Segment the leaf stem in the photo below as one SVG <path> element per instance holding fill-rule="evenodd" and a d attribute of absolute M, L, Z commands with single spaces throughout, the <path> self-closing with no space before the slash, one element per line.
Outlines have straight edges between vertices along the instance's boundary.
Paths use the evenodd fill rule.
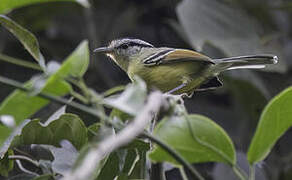
<path fill-rule="evenodd" d="M 232 167 L 232 169 L 233 171 L 240 180 L 247 180 L 247 176 L 244 174 L 243 173 L 241 169 L 236 165 Z"/>
<path fill-rule="evenodd" d="M 0 53 L 0 60 L 13 64 L 24 67 L 40 71 L 42 71 L 42 69 L 38 64 L 29 62 L 24 60 L 8 56 Z"/>
<path fill-rule="evenodd" d="M 179 170 L 183 180 L 188 180 L 188 178 L 185 171 L 183 167 L 180 167 Z"/>
<path fill-rule="evenodd" d="M 250 165 L 249 168 L 249 180 L 255 180 L 255 170 L 254 165 Z"/>
<path fill-rule="evenodd" d="M 23 167 L 20 161 L 21 160 L 16 160 L 16 162 L 20 170 L 28 174 L 30 174 L 35 176 L 39 176 L 40 175 L 36 173 L 26 169 L 26 168 Z"/>

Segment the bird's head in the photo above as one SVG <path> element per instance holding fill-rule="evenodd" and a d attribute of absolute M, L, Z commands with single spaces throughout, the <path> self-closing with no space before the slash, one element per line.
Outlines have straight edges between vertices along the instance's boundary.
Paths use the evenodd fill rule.
<path fill-rule="evenodd" d="M 103 53 L 104 53 L 116 62 L 122 69 L 127 70 L 130 61 L 136 60 L 139 61 L 139 57 L 143 57 L 143 52 L 145 52 L 145 49 L 153 48 L 154 46 L 149 43 L 139 39 L 135 39 L 126 38 L 122 39 L 119 39 L 111 41 L 108 46 L 95 49 L 94 52 Z"/>

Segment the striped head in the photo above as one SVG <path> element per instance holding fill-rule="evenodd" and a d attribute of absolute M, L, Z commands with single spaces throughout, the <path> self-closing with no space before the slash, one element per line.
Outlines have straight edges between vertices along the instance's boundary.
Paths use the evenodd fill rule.
<path fill-rule="evenodd" d="M 125 38 L 123 39 L 119 39 L 111 41 L 108 46 L 95 49 L 94 52 L 99 52 L 104 53 L 117 63 L 123 70 L 127 71 L 130 61 L 136 60 L 138 61 L 142 59 L 144 51 L 145 52 L 149 52 L 148 49 L 152 49 L 155 47 L 149 43 L 139 39 L 135 39 Z"/>

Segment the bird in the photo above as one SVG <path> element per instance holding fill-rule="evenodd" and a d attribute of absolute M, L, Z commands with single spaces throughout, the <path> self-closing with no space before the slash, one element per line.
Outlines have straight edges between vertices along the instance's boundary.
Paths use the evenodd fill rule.
<path fill-rule="evenodd" d="M 122 70 L 126 72 L 129 78 L 133 81 L 135 76 L 138 76 L 143 79 L 149 88 L 156 88 L 167 94 L 180 95 L 184 94 L 190 97 L 194 92 L 206 90 L 215 89 L 223 85 L 222 81 L 217 77 L 221 72 L 229 70 L 250 68 L 255 69 L 260 69 L 270 64 L 275 64 L 279 61 L 277 55 L 267 54 L 263 54 L 239 56 L 226 58 L 214 59 L 195 51 L 181 48 L 161 47 L 155 47 L 151 44 L 141 39 L 129 38 L 113 39 L 107 46 L 94 49 L 94 53 L 103 53 L 110 57 Z"/>

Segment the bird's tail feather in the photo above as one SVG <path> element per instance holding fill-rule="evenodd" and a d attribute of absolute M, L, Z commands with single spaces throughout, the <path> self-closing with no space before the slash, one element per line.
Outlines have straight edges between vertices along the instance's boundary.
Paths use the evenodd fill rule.
<path fill-rule="evenodd" d="M 278 60 L 277 56 L 273 55 L 250 55 L 248 56 L 242 56 L 227 58 L 217 59 L 213 59 L 216 64 L 224 70 L 241 69 L 248 69 L 252 68 L 253 69 L 258 69 L 266 67 L 264 66 L 270 64 L 275 64 L 279 61 Z"/>

